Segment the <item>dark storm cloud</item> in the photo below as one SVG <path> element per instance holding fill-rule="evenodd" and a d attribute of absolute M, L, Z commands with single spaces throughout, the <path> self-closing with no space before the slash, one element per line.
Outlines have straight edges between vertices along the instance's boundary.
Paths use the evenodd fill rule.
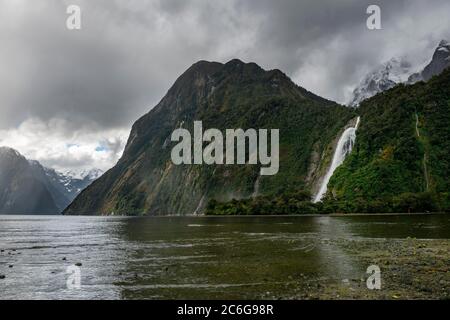
<path fill-rule="evenodd" d="M 429 2 L 400 0 L 395 1 L 381 0 L 336 1 L 332 0 L 278 1 L 263 0 L 255 2 L 242 2 L 242 9 L 264 15 L 264 22 L 258 32 L 255 44 L 257 57 L 269 66 L 277 65 L 298 80 L 300 84 L 329 98 L 345 102 L 349 87 L 353 87 L 363 74 L 385 60 L 397 55 L 409 54 L 418 59 L 430 56 L 440 39 L 450 36 L 450 23 L 445 17 L 450 9 L 450 2 L 438 0 Z M 366 8 L 374 3 L 381 7 L 383 30 L 372 31 L 366 28 Z"/>
<path fill-rule="evenodd" d="M 198 59 L 224 60 L 236 57 L 258 62 L 268 68 L 279 68 L 291 75 L 297 75 L 305 65 L 311 64 L 311 56 L 318 50 L 328 51 L 333 41 L 342 41 L 342 47 L 323 53 L 326 57 L 326 62 L 339 69 L 329 70 L 329 78 L 337 81 L 318 89 L 327 97 L 342 100 L 339 85 L 348 82 L 360 63 L 373 62 L 383 55 L 389 41 L 397 41 L 389 31 L 370 32 L 365 27 L 365 10 L 372 1 L 312 1 L 289 0 L 285 1 L 183 1 L 56 1 L 48 0 L 38 4 L 16 4 L 16 21 L 8 21 L 1 31 L 5 52 L 0 54 L 7 71 L 1 75 L 3 116 L 1 126 L 19 123 L 31 115 L 46 119 L 56 116 L 73 118 L 75 122 L 92 122 L 102 127 L 113 127 L 128 124 L 158 101 L 168 87 L 183 70 Z M 394 27 L 396 20 L 402 19 L 418 1 L 377 1 L 382 9 L 384 30 Z M 70 3 L 78 4 L 82 7 L 83 30 L 69 32 L 65 27 L 65 7 Z M 426 5 L 433 12 L 448 6 L 446 1 L 432 1 Z M 308 73 L 301 76 L 304 87 L 312 86 L 307 83 Z M 326 87 L 332 85 L 337 89 L 327 92 Z M 385 41 L 385 45 L 380 48 L 380 41 Z M 433 30 L 427 30 L 431 38 Z"/>
<path fill-rule="evenodd" d="M 280 68 L 304 87 L 328 98 L 343 102 L 365 72 L 392 56 L 408 54 L 419 60 L 429 57 L 440 39 L 450 36 L 450 23 L 447 16 L 450 11 L 450 2 L 446 0 L 423 1 L 417 0 L 344 0 L 340 1 L 286 0 L 282 1 L 262 0 L 232 0 L 226 1 L 186 0 L 44 0 L 32 2 L 27 0 L 0 0 L 0 64 L 0 133 L 14 137 L 24 136 L 27 128 L 47 130 L 42 136 L 51 135 L 63 140 L 93 133 L 99 139 L 117 141 L 138 117 L 152 108 L 162 97 L 179 75 L 189 66 L 201 59 L 225 62 L 233 58 L 256 62 L 267 69 Z M 82 12 L 82 31 L 70 31 L 65 28 L 66 8 L 70 4 L 80 5 Z M 381 5 L 383 30 L 369 31 L 366 27 L 366 9 L 369 4 Z M 63 164 L 64 153 L 60 149 L 52 159 Z M 25 154 L 28 148 L 25 137 L 20 144 Z M 51 121 L 65 124 L 61 126 L 48 125 Z M 120 154 L 113 145 L 115 155 Z M 90 160 L 83 157 L 83 164 Z"/>

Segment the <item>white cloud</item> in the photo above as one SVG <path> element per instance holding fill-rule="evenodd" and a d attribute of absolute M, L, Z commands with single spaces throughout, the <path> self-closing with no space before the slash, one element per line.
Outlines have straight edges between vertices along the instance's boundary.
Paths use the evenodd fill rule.
<path fill-rule="evenodd" d="M 128 135 L 128 130 L 122 129 L 115 129 L 103 130 L 95 132 L 85 127 L 73 130 L 68 120 L 53 118 L 45 122 L 36 118 L 32 118 L 23 122 L 15 129 L 0 131 L 0 146 L 6 146 L 11 147 L 17 150 L 29 159 L 37 160 L 44 165 L 61 171 L 72 170 L 76 171 L 95 168 L 106 170 L 112 167 L 120 157 L 123 151 Z"/>

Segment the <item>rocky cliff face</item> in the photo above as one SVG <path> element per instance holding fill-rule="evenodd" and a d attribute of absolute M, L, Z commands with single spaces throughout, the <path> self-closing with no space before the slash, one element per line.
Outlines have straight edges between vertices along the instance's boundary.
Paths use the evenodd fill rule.
<path fill-rule="evenodd" d="M 149 214 L 153 215 L 201 213 L 209 198 L 222 201 L 250 197 L 255 194 L 273 194 L 289 190 L 310 189 L 326 166 L 333 141 L 340 131 L 354 116 L 353 111 L 317 96 L 294 84 L 285 74 L 278 70 L 265 71 L 256 64 L 233 60 L 225 64 L 201 61 L 195 64 L 180 77 L 157 106 L 133 125 L 123 156 L 115 167 L 111 169 L 79 195 L 66 210 L 64 214 Z M 280 129 L 280 170 L 276 176 L 259 176 L 259 165 L 174 165 L 170 157 L 171 149 L 176 144 L 171 142 L 171 135 L 174 129 L 182 127 L 192 132 L 194 121 L 202 121 L 205 129 L 216 128 L 223 132 L 227 129 Z"/>

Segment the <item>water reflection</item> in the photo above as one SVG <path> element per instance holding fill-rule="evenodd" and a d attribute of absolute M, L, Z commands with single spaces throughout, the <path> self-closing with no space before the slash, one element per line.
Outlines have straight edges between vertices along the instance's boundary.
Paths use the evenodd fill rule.
<path fill-rule="evenodd" d="M 343 239 L 350 238 L 352 237 L 352 232 L 349 227 L 350 225 L 344 220 L 331 217 L 321 217 L 313 220 L 317 227 L 319 236 L 317 240 L 318 244 L 316 248 L 321 268 L 329 282 L 338 282 L 345 281 L 349 279 L 360 279 L 362 274 L 364 273 L 364 266 L 362 266 L 339 246 Z"/>
<path fill-rule="evenodd" d="M 224 218 L 197 218 L 194 224 L 190 218 L 160 218 L 129 221 L 127 225 L 127 242 L 137 243 L 140 247 L 127 262 L 128 268 L 125 273 L 136 274 L 136 278 L 127 280 L 120 284 L 124 288 L 122 298 L 184 298 L 188 297 L 201 299 L 214 298 L 222 299 L 257 298 L 285 296 L 286 292 L 299 290 L 302 285 L 316 278 L 321 280 L 338 281 L 355 275 L 359 277 L 361 268 L 356 268 L 350 257 L 346 256 L 334 242 L 336 238 L 348 236 L 346 225 L 329 217 L 276 218 L 264 217 L 226 217 Z"/>

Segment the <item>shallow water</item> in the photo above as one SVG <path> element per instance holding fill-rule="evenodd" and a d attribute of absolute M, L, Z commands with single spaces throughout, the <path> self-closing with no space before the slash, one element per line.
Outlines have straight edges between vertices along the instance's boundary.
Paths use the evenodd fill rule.
<path fill-rule="evenodd" d="M 0 280 L 0 299 L 173 299 L 255 299 L 280 296 L 286 297 L 298 291 L 302 283 L 299 279 L 318 279 L 332 283 L 364 275 L 367 267 L 339 247 L 340 240 L 377 239 L 450 239 L 450 215 L 394 215 L 390 216 L 358 216 L 336 217 L 319 216 L 277 217 L 169 217 L 161 218 L 0 216 L 0 257 L 0 275 L 6 275 L 5 279 Z M 81 262 L 81 289 L 68 289 L 66 282 L 68 278 L 67 267 Z"/>

